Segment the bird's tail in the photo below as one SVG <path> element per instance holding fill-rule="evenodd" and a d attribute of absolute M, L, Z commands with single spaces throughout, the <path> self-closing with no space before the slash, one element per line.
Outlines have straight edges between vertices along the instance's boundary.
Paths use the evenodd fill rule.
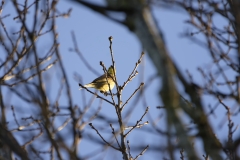
<path fill-rule="evenodd" d="M 94 88 L 94 85 L 92 83 L 88 83 L 90 84 L 87 84 L 82 87 L 79 85 L 80 86 L 79 90 L 83 89 L 83 87 L 90 88 Z"/>

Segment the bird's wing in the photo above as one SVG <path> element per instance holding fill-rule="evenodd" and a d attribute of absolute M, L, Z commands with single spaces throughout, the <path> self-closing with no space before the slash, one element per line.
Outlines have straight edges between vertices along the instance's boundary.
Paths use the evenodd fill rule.
<path fill-rule="evenodd" d="M 106 74 L 104 74 L 99 77 L 93 80 L 91 83 L 100 82 L 106 82 Z"/>

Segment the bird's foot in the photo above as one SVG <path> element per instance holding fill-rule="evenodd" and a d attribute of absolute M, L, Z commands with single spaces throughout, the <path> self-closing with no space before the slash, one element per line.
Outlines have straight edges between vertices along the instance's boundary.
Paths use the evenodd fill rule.
<path fill-rule="evenodd" d="M 108 95 L 108 93 L 103 91 L 99 91 L 106 96 Z"/>

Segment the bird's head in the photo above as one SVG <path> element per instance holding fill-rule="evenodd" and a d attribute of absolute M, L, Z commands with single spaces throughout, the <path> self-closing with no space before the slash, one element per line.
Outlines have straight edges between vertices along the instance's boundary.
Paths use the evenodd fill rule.
<path fill-rule="evenodd" d="M 114 75 L 114 71 L 115 73 L 116 75 L 116 69 L 114 70 L 114 67 L 112 65 L 108 68 L 108 72 L 107 70 L 108 74 L 113 75 Z"/>

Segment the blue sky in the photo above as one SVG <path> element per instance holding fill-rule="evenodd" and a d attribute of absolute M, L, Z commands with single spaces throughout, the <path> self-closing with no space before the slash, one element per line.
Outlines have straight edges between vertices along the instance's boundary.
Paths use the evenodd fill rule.
<path fill-rule="evenodd" d="M 116 64 L 118 81 L 121 85 L 125 81 L 134 67 L 143 49 L 137 37 L 125 27 L 115 23 L 89 9 L 70 1 L 59 1 L 58 10 L 62 12 L 67 12 L 68 8 L 72 8 L 72 12 L 70 18 L 58 18 L 57 23 L 57 28 L 59 33 L 60 53 L 66 69 L 74 102 L 78 107 L 83 107 L 84 102 L 82 98 L 82 94 L 86 95 L 87 102 L 91 100 L 92 95 L 84 90 L 78 91 L 78 82 L 74 78 L 74 74 L 80 75 L 84 84 L 90 82 L 98 76 L 87 69 L 76 53 L 69 50 L 74 47 L 71 35 L 71 32 L 74 32 L 77 40 L 78 46 L 81 52 L 94 69 L 101 74 L 103 73 L 102 68 L 99 64 L 100 61 L 103 61 L 106 67 L 111 65 L 108 36 L 113 36 L 113 51 Z M 207 51 L 186 38 L 180 37 L 185 30 L 195 31 L 184 22 L 188 17 L 184 10 L 169 10 L 159 7 L 154 7 L 154 14 L 158 23 L 163 32 L 167 47 L 171 56 L 186 76 L 185 71 L 188 70 L 199 84 L 203 84 L 204 80 L 197 70 L 197 67 L 211 67 L 212 62 L 208 55 Z M 138 120 L 148 105 L 150 107 L 149 114 L 155 119 L 162 114 L 163 118 L 157 124 L 164 130 L 166 127 L 164 121 L 165 118 L 164 111 L 156 109 L 156 106 L 163 105 L 159 98 L 158 92 L 161 86 L 161 82 L 158 77 L 151 82 L 146 90 L 145 94 L 147 106 L 140 100 L 135 106 L 133 98 L 124 110 L 123 115 L 126 115 L 128 110 L 132 107 L 134 111 L 128 123 L 133 124 Z M 147 54 L 145 54 L 143 61 L 138 70 L 138 76 L 129 83 L 123 92 L 123 102 L 131 95 L 141 82 L 146 82 L 152 76 L 157 73 L 152 63 Z M 158 141 L 166 144 L 166 140 L 153 134 L 145 132 L 140 132 L 137 128 L 129 137 L 130 143 L 134 146 L 141 144 L 150 144 Z M 59 82 L 55 83 L 58 79 L 58 70 L 53 67 L 45 76 L 51 79 L 46 85 L 48 92 L 53 101 L 56 97 L 56 91 L 59 86 Z M 224 118 L 225 113 L 225 109 L 219 109 L 217 114 L 222 116 L 211 117 L 210 119 L 216 131 L 218 137 L 227 138 L 226 132 L 227 122 L 223 127 L 219 129 L 219 125 Z M 84 156 L 99 148 L 88 140 L 83 140 L 80 146 L 81 151 L 79 155 Z M 115 120 L 117 116 L 113 107 L 104 102 L 103 103 L 100 113 Z M 106 136 L 110 136 L 106 132 L 111 132 L 109 125 L 105 123 L 94 120 L 91 122 Z M 47 52 L 47 47 L 51 41 L 46 37 L 39 41 L 39 47 L 42 52 Z M 141 159 L 155 159 L 161 157 L 167 156 L 167 152 L 165 155 L 155 154 L 152 157 L 152 152 L 146 152 Z M 122 158 L 120 152 L 115 154 L 110 148 L 105 159 L 111 159 L 115 156 L 118 160 Z M 92 129 L 87 125 L 85 129 L 87 133 L 100 139 Z M 100 101 L 97 99 L 92 103 L 91 111 L 96 110 Z M 206 97 L 204 104 L 206 105 L 215 103 L 210 97 Z M 6 20 L 8 25 L 14 27 L 15 24 L 10 20 Z M 60 101 L 61 105 L 67 104 L 63 96 Z M 64 134 L 69 134 L 67 128 L 61 131 Z M 225 22 L 220 18 L 216 23 L 221 24 Z M 195 145 L 201 150 L 200 143 Z M 145 116 L 144 121 L 147 121 L 149 117 Z M 179 84 L 179 90 L 183 91 Z M 133 156 L 139 153 L 133 152 Z M 13 99 L 17 104 L 19 101 Z M 14 13 L 10 15 L 14 18 Z M 92 159 L 100 158 L 97 156 Z M 234 75 L 229 73 L 230 77 Z M 186 124 L 189 118 L 186 118 Z M 71 142 L 68 138 L 66 141 Z"/>
<path fill-rule="evenodd" d="M 115 23 L 96 13 L 80 5 L 62 2 L 59 7 L 64 4 L 64 8 L 73 7 L 73 11 L 71 16 L 68 20 L 63 19 L 59 20 L 59 31 L 63 34 L 60 39 L 64 37 L 64 41 L 71 42 L 62 46 L 63 59 L 66 55 L 70 60 L 64 64 L 69 67 L 69 77 L 71 77 L 73 72 L 76 72 L 82 76 L 84 83 L 89 82 L 97 76 L 92 73 L 89 73 L 83 65 L 79 61 L 74 54 L 68 52 L 66 46 L 72 47 L 70 36 L 70 31 L 74 31 L 78 40 L 79 48 L 91 65 L 100 72 L 102 71 L 98 61 L 103 61 L 108 66 L 111 64 L 108 37 L 113 35 L 113 49 L 116 62 L 117 72 L 117 77 L 120 84 L 125 81 L 139 56 L 142 50 L 141 45 L 135 35 L 133 34 L 125 27 Z M 199 46 L 190 40 L 181 36 L 182 33 L 187 30 L 192 31 L 196 31 L 184 22 L 189 18 L 184 11 L 179 9 L 180 10 L 173 11 L 158 7 L 154 7 L 154 14 L 159 26 L 163 32 L 169 52 L 171 56 L 186 76 L 185 71 L 187 70 L 193 75 L 193 79 L 200 84 L 204 84 L 204 80 L 197 70 L 198 67 L 202 67 L 206 69 L 211 66 L 212 60 L 209 58 L 207 50 Z M 142 64 L 139 68 L 139 74 L 126 88 L 123 93 L 123 99 L 125 99 L 134 91 L 141 81 L 142 73 L 144 76 L 144 82 L 151 76 L 157 73 L 147 54 Z M 154 119 L 161 114 L 165 117 L 163 111 L 158 111 L 155 107 L 162 104 L 158 97 L 158 92 L 161 86 L 160 79 L 155 79 L 146 91 L 146 95 L 147 105 L 151 107 L 149 112 Z M 157 141 L 166 142 L 163 138 L 136 131 L 130 136 L 131 144 L 137 142 L 146 144 Z M 220 108 L 216 114 L 221 116 L 210 117 L 211 122 L 218 134 L 218 137 L 224 138 L 226 141 L 227 135 L 227 123 L 220 129 L 218 127 L 226 113 L 225 110 Z M 131 118 L 130 122 L 134 123 L 144 111 L 145 106 L 141 102 L 135 108 Z M 100 113 L 107 114 L 109 117 L 116 118 L 115 111 L 104 105 Z M 77 97 L 81 94 L 78 90 L 74 90 L 76 85 L 74 81 L 70 82 L 73 89 L 73 95 Z M 207 105 L 216 103 L 210 97 L 206 97 L 204 104 Z M 216 23 L 219 25 L 223 25 L 225 20 L 216 18 Z M 164 118 L 158 122 L 163 130 L 165 127 Z M 198 146 L 198 150 L 202 150 L 200 141 L 195 145 Z M 141 159 L 150 158 L 148 152 Z M 81 99 L 77 99 L 76 103 L 81 105 Z M 135 104 L 130 104 L 126 107 L 131 107 Z M 156 157 L 152 157 L 153 160 L 160 155 L 156 154 Z M 190 121 L 186 118 L 186 124 Z M 118 153 L 118 159 L 122 156 Z M 69 37 L 69 41 L 65 39 Z M 88 92 L 86 96 L 90 96 Z M 96 123 L 93 119 L 93 124 Z M 64 23 L 62 26 L 60 22 Z M 142 141 L 138 142 L 140 138 Z M 64 30 L 64 33 L 60 31 Z M 146 116 L 145 120 L 148 120 Z M 187 116 L 183 114 L 182 116 Z"/>

